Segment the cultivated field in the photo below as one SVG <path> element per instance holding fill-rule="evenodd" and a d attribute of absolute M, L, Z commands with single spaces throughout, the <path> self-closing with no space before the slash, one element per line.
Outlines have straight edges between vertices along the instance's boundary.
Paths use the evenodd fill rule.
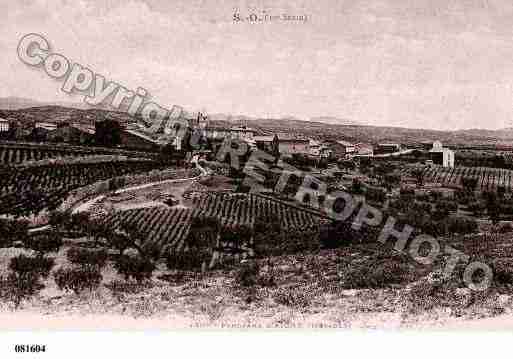
<path fill-rule="evenodd" d="M 0 172 L 0 214 L 19 215 L 25 215 L 36 214 L 44 209 L 56 209 L 71 190 L 102 180 L 128 174 L 142 173 L 158 167 L 155 162 L 143 160 L 129 160 L 125 161 L 116 161 L 101 163 L 79 163 L 55 165 L 47 165 L 24 168 L 10 168 Z"/>
<path fill-rule="evenodd" d="M 192 200 L 192 208 L 173 208 L 157 207 L 129 210 L 114 214 L 106 220 L 111 228 L 121 229 L 124 223 L 134 224 L 141 232 L 145 233 L 147 242 L 154 243 L 160 250 L 181 246 L 188 235 L 192 219 L 198 217 L 216 217 L 224 227 L 233 227 L 242 225 L 252 226 L 257 217 L 275 216 L 280 219 L 282 228 L 289 230 L 306 230 L 314 228 L 319 225 L 321 217 L 310 211 L 294 207 L 272 199 L 252 194 L 242 194 L 207 192 L 193 195 Z"/>
<path fill-rule="evenodd" d="M 425 167 L 423 171 L 423 178 L 425 183 L 438 183 L 444 186 L 462 188 L 462 178 L 470 178 L 477 179 L 477 189 L 483 191 L 489 190 L 492 191 L 496 190 L 501 185 L 508 193 L 513 191 L 513 170 L 485 167 L 464 167 L 446 168 L 439 166 L 432 166 L 430 167 Z M 403 170 L 403 174 L 409 175 L 413 172 L 413 167 L 408 167 Z"/>

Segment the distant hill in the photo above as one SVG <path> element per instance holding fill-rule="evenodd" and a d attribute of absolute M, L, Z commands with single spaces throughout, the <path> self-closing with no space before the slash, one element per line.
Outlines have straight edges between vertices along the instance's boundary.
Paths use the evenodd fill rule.
<path fill-rule="evenodd" d="M 330 124 L 347 125 L 362 125 L 361 123 L 351 120 L 347 119 L 343 119 L 335 117 L 326 116 L 322 116 L 320 117 L 314 117 L 310 118 L 310 121 Z"/>
<path fill-rule="evenodd" d="M 319 140 L 344 140 L 354 142 L 366 142 L 370 143 L 391 142 L 410 144 L 438 140 L 445 144 L 486 144 L 504 140 L 513 140 L 513 131 L 499 130 L 472 130 L 444 131 L 425 129 L 416 129 L 396 127 L 357 125 L 330 124 L 318 122 L 304 121 L 293 119 L 265 119 L 247 118 L 245 124 L 257 130 L 260 134 L 285 133 L 293 135 L 304 136 Z M 212 120 L 212 124 L 222 126 L 233 125 L 233 121 L 219 120 Z"/>
<path fill-rule="evenodd" d="M 226 126 L 246 125 L 256 129 L 261 134 L 284 133 L 321 140 L 345 140 L 353 142 L 366 142 L 370 143 L 389 142 L 397 142 L 407 144 L 438 140 L 445 144 L 487 144 L 499 142 L 513 142 L 513 128 L 507 128 L 496 130 L 473 129 L 450 131 L 441 131 L 425 129 L 416 129 L 397 127 L 358 125 L 360 124 L 339 124 L 343 120 L 332 117 L 316 117 L 324 121 L 304 121 L 293 117 L 283 118 L 260 118 L 241 115 L 209 114 L 208 118 L 213 125 Z M 47 105 L 27 99 L 12 97 L 8 98 L 0 98 L 0 117 L 18 119 L 25 127 L 36 121 L 43 121 L 56 123 L 63 122 L 74 122 L 92 126 L 98 120 L 108 118 L 117 120 L 122 124 L 127 124 L 135 120 L 125 112 L 94 108 L 80 108 L 81 104 L 74 106 Z"/>
<path fill-rule="evenodd" d="M 0 109 L 9 110 L 14 110 L 26 108 L 46 105 L 45 103 L 39 102 L 31 99 L 15 97 L 7 97 L 5 98 L 0 98 Z"/>
<path fill-rule="evenodd" d="M 51 105 L 53 106 L 46 106 L 32 107 L 13 110 L 0 109 L 0 117 L 5 118 L 12 118 L 18 120 L 22 125 L 27 127 L 36 122 L 49 122 L 53 123 L 72 122 L 92 126 L 98 120 L 102 120 L 106 118 L 115 119 L 123 124 L 127 124 L 133 120 L 131 116 L 124 112 L 120 112 L 108 111 L 100 109 L 80 109 Z"/>
<path fill-rule="evenodd" d="M 347 125 L 362 125 L 355 121 L 333 117 L 327 116 L 313 117 L 308 120 L 301 120 L 292 116 L 288 116 L 277 119 L 280 120 L 284 120 L 306 122 L 314 122 L 330 124 Z M 248 121 L 262 121 L 275 120 L 266 118 L 266 119 L 255 117 L 248 116 L 244 115 L 235 115 L 219 113 L 214 114 L 209 114 L 209 119 L 216 121 L 225 121 L 237 123 L 237 122 L 242 123 Z"/>
<path fill-rule="evenodd" d="M 33 107 L 57 106 L 75 109 L 80 109 L 85 110 L 98 108 L 100 109 L 109 110 L 108 106 L 91 106 L 84 102 L 79 101 L 75 102 L 69 101 L 49 101 L 47 102 L 39 101 L 27 98 L 15 97 L 5 97 L 0 99 L 0 110 L 14 110 L 25 109 Z"/>

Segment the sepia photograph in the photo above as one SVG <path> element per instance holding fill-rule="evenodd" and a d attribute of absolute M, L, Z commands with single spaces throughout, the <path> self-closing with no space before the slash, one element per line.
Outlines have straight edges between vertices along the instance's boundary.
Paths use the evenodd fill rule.
<path fill-rule="evenodd" d="M 6 331 L 33 330 L 147 330 L 264 329 L 418 331 L 512 330 L 513 318 L 513 2 L 506 0 L 218 0 L 26 0 L 0 2 L 0 64 L 3 68 L 0 86 L 0 329 Z M 43 353 L 48 350 L 44 343 L 13 343 L 11 353 Z"/>

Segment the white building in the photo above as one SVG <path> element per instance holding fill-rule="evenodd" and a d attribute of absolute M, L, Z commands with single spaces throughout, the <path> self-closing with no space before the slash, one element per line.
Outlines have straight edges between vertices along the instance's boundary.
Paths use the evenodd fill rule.
<path fill-rule="evenodd" d="M 0 132 L 5 132 L 9 131 L 9 123 L 6 119 L 0 118 Z"/>
<path fill-rule="evenodd" d="M 312 139 L 309 140 L 310 155 L 316 157 L 324 158 L 328 158 L 330 157 L 332 152 L 327 146 L 320 142 Z"/>
<path fill-rule="evenodd" d="M 432 148 L 430 152 L 433 162 L 437 164 L 441 164 L 444 167 L 454 167 L 454 152 L 448 148 L 444 148 L 440 141 L 435 141 Z"/>
<path fill-rule="evenodd" d="M 248 141 L 252 141 L 255 136 L 256 131 L 254 129 L 243 126 L 241 127 L 234 127 L 230 128 L 205 126 L 201 129 L 203 136 L 209 139 L 219 139 L 221 140 L 226 138 L 237 139 Z"/>
<path fill-rule="evenodd" d="M 35 129 L 40 128 L 49 131 L 53 131 L 57 129 L 57 125 L 56 123 L 42 122 L 36 122 L 35 125 Z"/>

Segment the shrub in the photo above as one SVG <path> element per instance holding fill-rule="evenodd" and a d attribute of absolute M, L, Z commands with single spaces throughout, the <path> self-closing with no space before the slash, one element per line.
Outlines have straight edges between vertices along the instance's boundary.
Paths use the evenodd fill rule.
<path fill-rule="evenodd" d="M 9 264 L 9 269 L 21 277 L 28 276 L 35 274 L 42 276 L 46 278 L 54 265 L 54 258 L 36 257 L 29 257 L 22 254 L 16 257 L 12 258 Z"/>
<path fill-rule="evenodd" d="M 65 212 L 61 211 L 53 211 L 49 213 L 48 223 L 54 228 L 59 229 L 63 229 L 68 227 L 71 220 L 71 218 L 69 214 Z"/>
<path fill-rule="evenodd" d="M 227 227 L 222 228 L 220 234 L 221 242 L 226 245 L 232 250 L 239 251 L 244 243 L 248 243 L 251 236 L 252 235 L 250 227 L 241 225 L 229 228 Z"/>
<path fill-rule="evenodd" d="M 511 223 L 507 222 L 502 224 L 501 224 L 499 228 L 499 232 L 502 233 L 509 233 L 513 231 L 513 227 Z"/>
<path fill-rule="evenodd" d="M 58 252 L 61 247 L 63 243 L 62 237 L 57 233 L 52 231 L 53 232 L 49 232 L 28 237 L 25 242 L 25 246 L 37 252 L 41 256 L 48 253 L 54 252 Z"/>
<path fill-rule="evenodd" d="M 67 252 L 67 258 L 71 263 L 82 267 L 85 269 L 92 269 L 101 270 L 105 266 L 108 256 L 107 252 L 104 250 L 94 250 L 83 248 L 75 247 L 71 247 Z"/>
<path fill-rule="evenodd" d="M 476 220 L 472 218 L 456 217 L 451 217 L 447 219 L 449 233 L 469 234 L 477 232 L 478 226 Z"/>
<path fill-rule="evenodd" d="M 8 219 L 0 218 L 0 246 L 5 247 L 11 246 L 13 242 L 18 241 L 25 241 L 28 236 L 28 222 L 23 220 L 12 220 Z"/>
<path fill-rule="evenodd" d="M 40 282 L 41 275 L 46 278 L 54 264 L 54 260 L 50 258 L 45 258 L 41 256 L 33 257 L 29 257 L 22 254 L 13 258 L 12 258 L 9 264 L 9 268 L 11 271 L 5 278 L 1 278 L 1 285 L 0 292 L 2 297 L 13 301 L 17 308 L 23 299 L 31 296 L 44 287 Z"/>
<path fill-rule="evenodd" d="M 44 287 L 39 281 L 40 277 L 36 272 L 29 272 L 22 275 L 12 272 L 5 277 L 0 277 L 0 297 L 13 302 L 16 308 L 18 308 L 22 300 L 35 294 L 36 292 Z"/>
<path fill-rule="evenodd" d="M 493 279 L 496 284 L 501 285 L 513 285 L 513 272 L 511 269 L 511 265 L 508 261 L 504 260 L 496 260 L 492 262 L 493 275 Z"/>
<path fill-rule="evenodd" d="M 380 203 L 384 202 L 386 198 L 386 193 L 383 189 L 367 187 L 366 190 L 365 196 L 368 200 Z"/>
<path fill-rule="evenodd" d="M 319 236 L 319 241 L 322 247 L 327 248 L 337 248 L 342 246 L 346 246 L 353 242 L 361 242 L 366 236 L 367 227 L 362 227 L 359 231 L 351 229 L 352 223 L 351 221 L 336 221 L 336 222 L 325 224 L 320 227 Z"/>
<path fill-rule="evenodd" d="M 243 287 L 251 287 L 257 284 L 260 269 L 258 263 L 254 261 L 243 263 L 241 267 L 237 271 L 235 277 L 235 282 L 239 285 Z"/>
<path fill-rule="evenodd" d="M 296 229 L 291 229 L 281 233 L 278 243 L 279 244 L 278 251 L 278 255 L 298 253 L 299 252 L 305 252 L 318 250 L 320 247 L 320 233 L 319 229 L 306 229 L 302 230 Z"/>
<path fill-rule="evenodd" d="M 307 293 L 298 288 L 285 288 L 278 290 L 274 296 L 274 300 L 279 304 L 284 305 L 289 307 L 304 308 L 308 307 L 310 303 Z"/>
<path fill-rule="evenodd" d="M 394 284 L 399 284 L 411 281 L 412 271 L 406 260 L 401 257 L 397 256 L 381 260 L 379 258 L 373 259 L 369 262 L 347 265 L 340 274 L 342 284 L 344 288 L 354 289 L 367 288 L 384 288 Z"/>
<path fill-rule="evenodd" d="M 134 256 L 122 255 L 115 260 L 114 266 L 119 274 L 123 275 L 126 281 L 127 281 L 131 278 L 135 279 L 138 282 L 151 278 L 152 274 L 155 269 L 155 264 L 148 259 L 138 256 Z"/>
<path fill-rule="evenodd" d="M 102 275 L 98 270 L 89 268 L 60 268 L 54 272 L 54 279 L 59 289 L 67 291 L 72 291 L 77 294 L 86 289 L 92 290 L 98 287 L 102 280 Z"/>
<path fill-rule="evenodd" d="M 469 211 L 473 212 L 474 215 L 481 216 L 484 212 L 486 208 L 485 204 L 479 201 L 475 201 L 470 203 L 469 203 L 467 207 Z"/>
<path fill-rule="evenodd" d="M 171 270 L 175 269 L 182 270 L 197 270 L 202 268 L 203 263 L 206 263 L 207 260 L 211 259 L 211 254 L 210 250 L 205 249 L 201 250 L 195 250 L 190 249 L 182 251 L 173 251 L 169 252 L 166 258 L 166 264 L 167 268 Z"/>

